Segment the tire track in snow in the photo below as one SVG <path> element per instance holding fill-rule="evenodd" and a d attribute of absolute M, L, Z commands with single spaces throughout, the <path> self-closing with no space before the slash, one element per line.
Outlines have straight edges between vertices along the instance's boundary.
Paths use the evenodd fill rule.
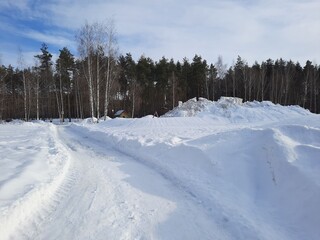
<path fill-rule="evenodd" d="M 201 237 L 201 239 L 211 239 L 217 236 L 225 236 L 224 239 L 230 239 L 227 233 L 217 225 L 213 219 L 209 219 L 207 215 L 182 192 L 155 170 L 148 167 L 100 142 L 82 134 L 69 127 L 60 128 L 60 136 L 69 148 L 74 170 L 77 174 L 76 180 L 69 192 L 57 208 L 43 224 L 40 231 L 33 235 L 33 239 L 154 239 L 195 239 Z"/>
<path fill-rule="evenodd" d="M 39 229 L 46 218 L 50 217 L 50 214 L 55 210 L 62 200 L 67 194 L 72 185 L 72 183 L 75 179 L 74 172 L 70 171 L 71 163 L 66 150 L 57 139 L 55 126 L 51 126 L 48 132 L 52 135 L 49 136 L 48 143 L 49 143 L 47 153 L 48 161 L 52 158 L 56 160 L 59 159 L 65 161 L 63 166 L 50 182 L 43 183 L 36 187 L 24 196 L 16 201 L 5 209 L 0 216 L 0 231 L 1 239 L 32 239 L 32 237 Z"/>

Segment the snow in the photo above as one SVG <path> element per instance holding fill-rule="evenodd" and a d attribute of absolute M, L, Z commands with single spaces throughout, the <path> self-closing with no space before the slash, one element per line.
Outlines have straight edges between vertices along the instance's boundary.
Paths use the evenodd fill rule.
<path fill-rule="evenodd" d="M 252 123 L 271 121 L 278 121 L 284 118 L 298 117 L 302 115 L 310 115 L 309 111 L 298 106 L 282 106 L 278 104 L 276 105 L 269 101 L 257 102 L 259 101 L 248 102 L 242 103 L 242 99 L 238 98 L 223 97 L 216 102 L 201 98 L 197 102 L 196 98 L 191 99 L 184 103 L 179 102 L 179 106 L 165 114 L 164 117 L 190 117 L 195 116 L 212 118 L 223 123 L 229 122 L 236 123 L 243 123 L 254 122 Z"/>
<path fill-rule="evenodd" d="M 200 98 L 187 101 L 160 118 L 149 116 L 138 119 L 108 119 L 93 125 L 88 118 L 82 122 L 61 125 L 49 123 L 13 123 L 0 125 L 0 239 L 291 239 L 318 239 L 320 232 L 319 226 L 320 218 L 320 116 L 297 106 L 283 106 L 267 102 L 248 102 L 242 103 L 242 99 L 224 98 L 216 102 Z"/>

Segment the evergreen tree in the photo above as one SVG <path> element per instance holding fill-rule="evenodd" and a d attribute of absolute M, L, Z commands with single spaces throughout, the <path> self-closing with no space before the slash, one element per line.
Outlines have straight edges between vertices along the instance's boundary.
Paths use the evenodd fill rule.
<path fill-rule="evenodd" d="M 186 57 L 185 59 L 184 57 L 181 67 L 181 73 L 180 84 L 182 91 L 182 96 L 181 101 L 185 101 L 189 99 L 191 95 L 190 90 L 189 82 L 191 81 L 191 65 Z"/>
<path fill-rule="evenodd" d="M 208 78 L 209 83 L 211 86 L 211 94 L 212 98 L 211 98 L 213 101 L 216 100 L 216 95 L 221 96 L 221 81 L 217 79 L 217 71 L 216 67 L 212 64 L 210 64 L 210 66 L 208 70 L 208 74 L 209 80 Z"/>
<path fill-rule="evenodd" d="M 65 111 L 64 113 L 65 106 L 64 108 L 65 103 L 64 99 L 64 95 L 67 95 L 68 115 L 70 123 L 71 121 L 70 96 L 70 95 L 72 91 L 73 84 L 72 80 L 75 66 L 74 57 L 71 53 L 68 48 L 64 47 L 60 52 L 59 58 L 56 61 L 56 81 L 55 85 L 59 87 L 59 93 L 60 101 L 58 101 L 58 110 L 60 113 L 61 120 L 63 123 L 64 119 L 64 118 Z"/>
<path fill-rule="evenodd" d="M 37 106 L 37 109 L 41 109 L 42 114 L 41 114 L 43 118 L 52 118 L 54 113 L 53 112 L 51 104 L 52 105 L 53 104 L 51 100 L 52 99 L 51 95 L 54 94 L 53 74 L 52 67 L 53 63 L 52 62 L 52 55 L 48 50 L 48 46 L 44 43 L 43 43 L 40 50 L 41 50 L 41 54 L 35 56 L 39 61 L 39 66 L 37 67 L 39 70 L 40 74 L 39 85 L 37 89 L 39 98 L 37 102 L 38 104 L 41 103 L 41 106 Z"/>
<path fill-rule="evenodd" d="M 142 115 L 153 114 L 156 109 L 155 108 L 155 94 L 154 89 L 155 91 L 155 85 L 154 62 L 149 58 L 144 57 L 146 56 L 141 56 L 137 64 L 137 81 L 138 83 L 141 88 L 141 111 Z"/>
<path fill-rule="evenodd" d="M 192 76 L 191 80 L 190 77 L 188 82 L 189 88 L 189 98 L 195 97 L 199 98 L 200 97 L 208 97 L 206 79 L 207 81 L 206 75 L 207 71 L 207 64 L 205 60 L 204 59 L 203 61 L 201 56 L 195 55 L 193 59 L 193 61 L 191 65 Z"/>

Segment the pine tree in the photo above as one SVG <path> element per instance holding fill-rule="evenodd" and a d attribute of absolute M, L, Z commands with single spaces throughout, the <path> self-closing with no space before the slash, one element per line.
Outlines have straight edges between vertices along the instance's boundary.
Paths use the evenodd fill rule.
<path fill-rule="evenodd" d="M 53 117 L 53 113 L 51 108 L 51 99 L 50 95 L 54 92 L 54 88 L 52 74 L 52 55 L 48 50 L 48 46 L 44 43 L 43 42 L 41 49 L 41 54 L 34 56 L 39 60 L 39 64 L 38 68 L 40 73 L 40 77 L 38 86 L 37 91 L 37 118 L 39 118 L 39 110 L 40 108 L 39 103 L 41 102 L 42 116 L 44 118 Z M 40 97 L 42 101 L 39 100 Z M 44 100 L 46 97 L 46 101 Z"/>
<path fill-rule="evenodd" d="M 70 97 L 71 91 L 72 93 L 73 83 L 72 81 L 74 69 L 75 66 L 74 57 L 71 53 L 68 48 L 64 47 L 60 52 L 59 58 L 57 59 L 56 64 L 56 85 L 59 86 L 59 93 L 58 110 L 60 114 L 59 114 L 62 122 L 64 122 L 64 117 L 65 111 L 64 113 L 65 106 L 64 101 L 64 97 L 65 93 L 67 95 L 68 107 L 68 113 L 69 121 L 71 121 Z"/>

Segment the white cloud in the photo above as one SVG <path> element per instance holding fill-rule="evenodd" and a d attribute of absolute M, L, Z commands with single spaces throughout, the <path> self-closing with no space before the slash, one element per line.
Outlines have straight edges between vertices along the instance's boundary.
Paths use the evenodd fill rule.
<path fill-rule="evenodd" d="M 0 64 L 2 64 L 6 66 L 11 65 L 15 67 L 19 67 L 18 60 L 19 56 L 18 47 L 12 49 L 12 47 L 9 51 L 5 51 L 1 52 Z M 39 52 L 33 51 L 23 51 L 22 49 L 23 63 L 24 67 L 30 67 L 35 65 L 35 60 L 34 56 L 38 54 L 39 54 Z"/>
<path fill-rule="evenodd" d="M 120 37 L 119 41 L 120 49 L 123 53 L 130 52 L 137 58 L 143 53 L 156 61 L 163 56 L 180 60 L 185 56 L 191 59 L 196 54 L 200 54 L 210 62 L 215 62 L 218 55 L 222 55 L 229 66 L 238 54 L 252 64 L 256 60 L 261 61 L 271 58 L 281 58 L 304 62 L 307 59 L 320 59 L 320 51 L 319 47 L 320 37 L 320 2 L 316 0 L 299 1 L 295 0 L 244 1 L 228 0 L 224 1 L 212 0 L 197 1 L 193 0 L 177 1 L 165 0 L 161 1 L 139 0 L 133 2 L 128 0 L 118 1 L 88 0 L 52 0 L 39 2 L 37 7 L 28 12 L 30 18 L 38 18 L 47 23 L 69 31 L 70 35 L 52 32 L 27 31 L 26 35 L 30 38 L 52 44 L 74 46 L 73 34 L 86 20 L 90 22 L 103 20 L 113 17 Z"/>
<path fill-rule="evenodd" d="M 57 32 L 50 32 L 44 33 L 32 30 L 28 30 L 22 33 L 22 35 L 31 39 L 33 39 L 40 42 L 44 42 L 48 44 L 50 44 L 61 47 L 66 46 L 68 47 L 76 45 L 75 44 L 75 42 L 69 37 L 71 36 L 67 37 L 62 36 L 62 34 Z"/>
<path fill-rule="evenodd" d="M 9 0 L 2 0 L 0 3 L 0 9 L 3 9 L 16 8 L 22 11 L 27 9 L 28 7 L 28 1 L 24 0 L 17 0 L 13 1 Z"/>

